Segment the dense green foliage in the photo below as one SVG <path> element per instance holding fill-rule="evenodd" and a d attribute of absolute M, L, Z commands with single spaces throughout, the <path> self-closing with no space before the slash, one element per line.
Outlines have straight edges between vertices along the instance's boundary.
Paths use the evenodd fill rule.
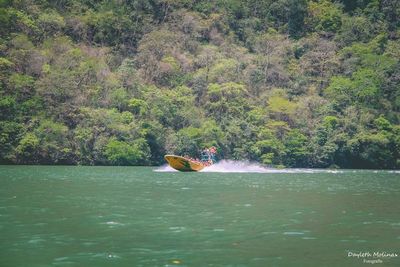
<path fill-rule="evenodd" d="M 162 163 L 164 153 L 196 153 L 204 146 L 217 145 L 221 157 L 232 159 L 245 159 L 277 166 L 299 167 L 400 168 L 400 2 L 396 0 L 216 0 L 212 1 L 166 0 L 66 0 L 60 1 L 0 0 L 0 163 L 27 163 L 147 165 Z"/>

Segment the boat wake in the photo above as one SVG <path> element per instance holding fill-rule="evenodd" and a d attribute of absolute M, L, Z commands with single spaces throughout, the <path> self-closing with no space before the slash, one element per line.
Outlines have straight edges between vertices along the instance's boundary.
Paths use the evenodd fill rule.
<path fill-rule="evenodd" d="M 224 173 L 342 173 L 343 171 L 338 170 L 316 169 L 280 169 L 267 167 L 260 164 L 244 161 L 222 160 L 217 163 L 203 169 L 199 172 Z M 178 172 L 167 164 L 162 166 L 154 170 L 157 172 Z"/>

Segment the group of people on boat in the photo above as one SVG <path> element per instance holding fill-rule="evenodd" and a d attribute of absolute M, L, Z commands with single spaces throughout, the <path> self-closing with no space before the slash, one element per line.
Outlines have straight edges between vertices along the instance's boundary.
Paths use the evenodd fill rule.
<path fill-rule="evenodd" d="M 189 157 L 190 156 L 185 155 L 184 158 L 193 162 L 202 164 L 205 166 L 209 166 L 216 162 L 216 156 L 217 150 L 215 146 L 213 146 L 209 148 L 205 148 L 201 153 L 201 159 Z"/>

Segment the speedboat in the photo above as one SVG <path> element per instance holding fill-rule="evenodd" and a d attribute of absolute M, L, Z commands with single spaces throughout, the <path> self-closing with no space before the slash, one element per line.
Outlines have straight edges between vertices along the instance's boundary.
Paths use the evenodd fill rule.
<path fill-rule="evenodd" d="M 216 158 L 215 156 L 216 152 L 217 152 L 215 147 L 211 147 L 211 148 L 203 150 L 201 154 L 201 160 L 197 160 L 189 157 L 187 156 L 169 155 L 169 154 L 164 156 L 165 159 L 171 167 L 179 171 L 185 172 L 189 172 L 200 171 L 206 167 L 210 166 L 216 162 Z"/>
<path fill-rule="evenodd" d="M 202 170 L 205 166 L 203 162 L 199 161 L 192 160 L 185 157 L 174 155 L 165 155 L 164 157 L 165 159 L 171 167 L 179 171 L 186 172 L 198 171 Z"/>

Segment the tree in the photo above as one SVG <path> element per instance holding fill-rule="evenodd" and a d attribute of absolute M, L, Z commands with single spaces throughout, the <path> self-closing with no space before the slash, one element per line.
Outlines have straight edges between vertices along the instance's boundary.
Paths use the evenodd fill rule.
<path fill-rule="evenodd" d="M 336 4 L 328 0 L 323 0 L 321 1 L 310 1 L 308 4 L 308 16 L 305 20 L 307 27 L 312 30 L 316 29 L 317 30 L 325 32 L 329 32 L 333 33 L 340 29 L 342 23 L 341 19 L 343 15 L 340 7 Z"/>
<path fill-rule="evenodd" d="M 311 82 L 315 83 L 319 90 L 327 86 L 330 77 L 336 72 L 339 65 L 339 60 L 337 56 L 337 48 L 334 42 L 319 38 L 318 36 L 313 36 L 308 39 L 304 38 L 305 42 L 304 47 L 308 48 L 300 58 L 300 72 L 305 73 L 303 74 L 310 78 Z"/>
<path fill-rule="evenodd" d="M 244 115 L 244 113 L 248 107 L 246 105 L 246 100 L 247 90 L 243 85 L 231 82 L 227 83 L 220 84 L 210 84 L 207 91 L 208 107 L 208 113 L 214 117 L 218 122 L 225 118 L 239 117 Z"/>
<path fill-rule="evenodd" d="M 304 21 L 307 14 L 307 1 L 305 0 L 289 0 L 289 12 L 288 29 L 289 35 L 294 38 L 298 38 L 303 35 L 302 34 L 304 30 Z"/>
<path fill-rule="evenodd" d="M 107 144 L 105 148 L 105 155 L 111 164 L 120 165 L 132 165 L 145 164 L 149 157 L 149 149 L 147 144 L 144 139 L 138 139 L 130 143 L 128 142 L 120 141 L 112 137 Z"/>
<path fill-rule="evenodd" d="M 271 130 L 267 129 L 263 129 L 259 134 L 260 141 L 258 141 L 252 146 L 252 150 L 254 154 L 258 156 L 260 161 L 264 164 L 268 164 L 269 165 L 273 164 L 278 165 L 282 165 L 282 161 L 285 154 L 285 150 L 284 145 L 275 135 Z"/>
<path fill-rule="evenodd" d="M 18 158 L 20 162 L 29 163 L 37 163 L 38 158 L 39 154 L 38 152 L 40 147 L 40 142 L 38 138 L 35 134 L 31 133 L 27 133 L 20 141 L 16 149 L 17 158 Z"/>
<path fill-rule="evenodd" d="M 47 10 L 47 12 L 43 13 L 40 14 L 38 18 L 38 26 L 42 31 L 43 38 L 47 38 L 48 37 L 53 36 L 57 33 L 63 30 L 63 29 L 66 25 L 66 23 L 63 17 L 54 10 Z"/>
<path fill-rule="evenodd" d="M 299 130 L 295 129 L 290 131 L 285 135 L 284 140 L 285 152 L 285 156 L 283 161 L 285 166 L 292 167 L 299 167 L 303 166 L 307 163 L 307 159 L 309 156 L 309 152 L 307 147 L 308 139 L 305 135 L 302 134 Z"/>
<path fill-rule="evenodd" d="M 21 137 L 19 133 L 20 133 L 23 128 L 23 125 L 19 123 L 11 121 L 7 121 L 2 119 L 0 122 L 0 163 L 10 163 L 15 162 L 15 149 L 17 146 Z"/>
<path fill-rule="evenodd" d="M 284 69 L 285 65 L 284 59 L 291 54 L 291 44 L 287 37 L 287 36 L 274 33 L 259 36 L 256 40 L 255 45 L 255 51 L 262 55 L 256 58 L 256 63 L 262 73 L 263 77 L 263 85 L 264 87 L 272 85 L 279 86 L 285 85 L 288 80 L 287 74 Z M 259 94 L 261 89 L 256 90 L 256 95 Z"/>
<path fill-rule="evenodd" d="M 0 163 L 117 165 L 162 164 L 165 153 L 195 154 L 206 146 L 216 145 L 223 158 L 257 161 L 272 165 L 296 167 L 399 168 L 400 160 L 400 88 L 399 1 L 391 0 L 244 0 L 191 1 L 187 0 L 33 1 L 0 1 Z"/>

